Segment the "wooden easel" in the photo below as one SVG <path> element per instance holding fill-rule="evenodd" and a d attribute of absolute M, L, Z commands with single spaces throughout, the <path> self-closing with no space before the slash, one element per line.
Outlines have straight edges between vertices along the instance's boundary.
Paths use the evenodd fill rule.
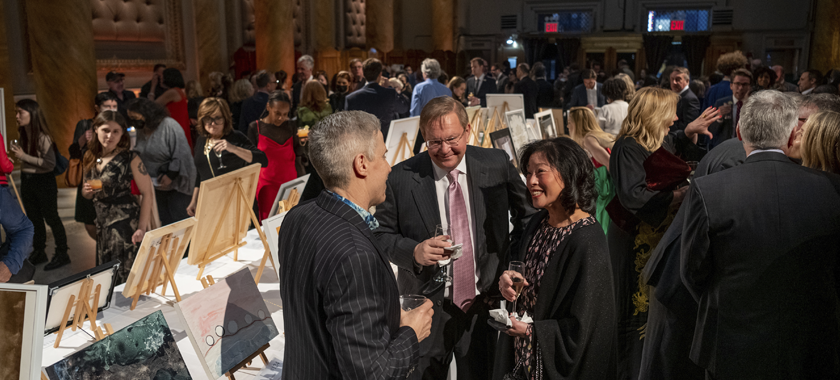
<path fill-rule="evenodd" d="M 6 174 L 7 181 L 13 189 L 17 200 L 24 214 L 25 215 L 26 215 L 26 211 L 19 193 L 14 180 L 11 173 L 7 173 L 9 174 Z"/>
<path fill-rule="evenodd" d="M 414 156 L 413 147 L 408 139 L 408 135 L 404 132 L 402 135 L 398 144 L 398 147 L 391 161 L 394 165 L 399 162 L 403 161 Z"/>
<path fill-rule="evenodd" d="M 481 125 L 482 115 L 482 109 L 478 109 L 474 114 L 472 118 L 469 122 L 472 128 L 470 133 L 471 135 L 471 141 L 473 146 L 480 146 L 481 142 L 479 132 L 485 128 L 486 128 L 486 125 Z"/>
<path fill-rule="evenodd" d="M 498 109 L 494 109 L 493 115 L 489 120 L 487 126 L 484 131 L 484 139 L 481 146 L 485 148 L 492 148 L 492 142 L 489 136 L 492 132 L 495 132 L 501 129 L 505 129 L 507 127 L 498 112 Z M 498 118 L 498 124 L 496 123 Z"/>
<path fill-rule="evenodd" d="M 296 188 L 294 188 L 289 192 L 289 196 L 284 200 L 278 202 L 278 214 L 289 211 L 290 209 L 298 204 L 300 200 L 300 195 Z"/>
<path fill-rule="evenodd" d="M 266 344 L 259 349 L 254 353 L 244 360 L 235 366 L 229 371 L 225 375 L 231 380 L 235 380 L 234 373 L 235 372 L 240 369 L 251 365 L 252 360 L 256 357 L 259 356 L 265 365 L 268 365 L 268 361 L 264 351 L 269 348 L 269 344 Z M 206 275 L 208 276 L 200 278 L 203 288 L 205 289 L 215 284 L 215 281 L 211 275 Z"/>
<path fill-rule="evenodd" d="M 84 322 L 88 321 L 97 341 L 104 339 L 104 337 L 113 333 L 113 330 L 110 324 L 104 324 L 105 334 L 96 323 L 96 312 L 98 309 L 98 303 L 101 290 L 101 285 L 96 285 L 91 306 L 91 292 L 94 282 L 91 278 L 82 280 L 82 285 L 78 297 L 75 295 L 71 295 L 64 312 L 63 319 L 58 331 L 56 340 L 54 344 L 54 348 L 58 348 L 64 332 L 67 327 L 67 321 L 75 305 L 75 311 L 71 327 L 72 332 L 83 327 Z"/>
<path fill-rule="evenodd" d="M 181 297 L 174 279 L 174 274 L 169 262 L 172 256 L 177 254 L 181 237 L 173 237 L 171 233 L 161 238 L 160 244 L 151 248 L 148 256 L 138 285 L 135 292 L 131 297 L 133 299 L 130 309 L 134 310 L 141 295 L 145 293 L 147 295 L 151 294 L 158 286 L 162 286 L 161 296 L 165 295 L 167 286 L 170 282 L 177 302 L 181 302 Z M 161 280 L 161 275 L 165 270 L 165 276 Z"/>
<path fill-rule="evenodd" d="M 235 230 L 237 235 L 241 229 L 240 220 L 239 216 L 242 208 L 246 209 L 254 226 L 260 226 L 259 222 L 254 214 L 252 206 L 249 201 L 242 186 L 242 179 L 237 177 L 234 181 L 234 191 L 230 193 L 227 199 L 222 212 L 215 226 L 214 231 L 209 243 L 208 247 L 213 247 L 218 237 L 223 223 L 227 222 L 226 218 L 232 201 L 237 203 L 237 211 L 234 217 L 236 225 Z M 207 265 L 230 252 L 232 249 L 234 252 L 234 260 L 238 260 L 238 248 L 246 243 L 244 241 L 235 244 L 231 247 L 226 248 L 214 254 L 206 256 L 198 263 L 199 271 L 196 279 L 200 280 Z M 258 284 L 265 267 L 268 260 L 274 265 L 265 234 L 261 228 L 256 228 L 257 231 L 264 247 L 264 254 L 255 277 L 255 282 Z"/>

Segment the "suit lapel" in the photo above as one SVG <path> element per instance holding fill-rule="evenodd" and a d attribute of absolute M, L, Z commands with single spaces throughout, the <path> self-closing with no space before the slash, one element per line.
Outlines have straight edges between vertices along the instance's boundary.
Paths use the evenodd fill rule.
<path fill-rule="evenodd" d="M 485 240 L 484 229 L 479 227 L 483 225 L 486 218 L 487 209 L 481 188 L 483 184 L 487 183 L 487 167 L 480 162 L 475 156 L 477 153 L 473 147 L 467 147 L 466 159 L 469 184 L 471 209 L 472 219 L 476 235 L 475 240 L 474 254 L 483 257 Z"/>
<path fill-rule="evenodd" d="M 417 160 L 417 168 L 408 168 L 414 172 L 413 177 L 417 184 L 412 189 L 412 194 L 419 213 L 429 236 L 434 236 L 436 225 L 441 223 L 439 212 L 439 207 L 435 187 L 434 175 L 431 160 L 426 153 L 425 156 Z"/>

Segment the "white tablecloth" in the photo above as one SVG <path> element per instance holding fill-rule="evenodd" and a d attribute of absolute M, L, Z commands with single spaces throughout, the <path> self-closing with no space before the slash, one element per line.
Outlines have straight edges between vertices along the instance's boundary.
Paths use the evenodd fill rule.
<path fill-rule="evenodd" d="M 163 296 L 156 294 L 141 297 L 135 309 L 130 311 L 131 299 L 122 296 L 123 284 L 115 288 L 110 307 L 97 316 L 97 324 L 110 323 L 115 332 L 158 310 L 162 310 L 165 317 L 193 379 L 208 379 L 174 308 L 175 298 L 171 286 L 167 286 L 167 293 Z M 265 352 L 270 362 L 269 368 L 265 368 L 261 360 L 257 358 L 251 363 L 251 367 L 235 372 L 236 379 L 279 379 L 285 341 L 278 278 L 276 272 L 269 261 L 258 286 L 280 334 L 270 342 L 270 348 Z M 264 251 L 256 230 L 250 230 L 246 238 L 247 244 L 239 250 L 239 262 L 233 261 L 233 253 L 219 259 L 204 269 L 204 275 L 210 275 L 216 280 L 224 278 L 246 266 L 255 275 Z M 46 367 L 68 356 L 93 343 L 92 334 L 86 322 L 84 332 L 78 329 L 74 332 L 69 329 L 65 331 L 58 348 L 53 348 L 57 335 L 51 334 L 45 337 L 42 365 Z M 200 281 L 196 280 L 199 267 L 187 265 L 185 258 L 174 275 L 182 300 L 203 289 Z"/>

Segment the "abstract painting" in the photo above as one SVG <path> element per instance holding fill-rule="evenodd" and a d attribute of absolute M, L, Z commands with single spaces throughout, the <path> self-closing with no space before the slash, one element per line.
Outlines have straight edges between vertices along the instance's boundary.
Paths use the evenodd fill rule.
<path fill-rule="evenodd" d="M 217 379 L 265 345 L 278 334 L 278 330 L 249 270 L 245 268 L 176 304 L 175 308 L 209 378 Z"/>
<path fill-rule="evenodd" d="M 0 284 L 0 353 L 0 380 L 34 380 L 39 378 L 41 355 L 43 348 L 43 331 L 46 309 L 47 287 L 42 285 L 32 285 Z"/>
<path fill-rule="evenodd" d="M 138 321 L 46 368 L 47 376 L 53 380 L 69 380 L 86 379 L 109 380 L 138 379 L 159 379 L 182 380 L 192 379 L 162 312 L 156 311 Z"/>

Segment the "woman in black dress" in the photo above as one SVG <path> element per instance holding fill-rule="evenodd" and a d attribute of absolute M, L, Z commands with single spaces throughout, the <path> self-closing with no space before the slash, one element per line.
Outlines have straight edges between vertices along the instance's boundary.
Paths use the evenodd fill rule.
<path fill-rule="evenodd" d="M 95 224 L 96 214 L 95 208 L 92 200 L 87 199 L 82 196 L 82 188 L 84 181 L 81 181 L 78 186 L 75 207 L 75 212 L 74 219 L 78 222 L 83 223 L 87 232 L 92 239 L 96 240 L 96 228 Z M 82 160 L 87 149 L 88 143 L 94 139 L 94 134 L 92 126 L 94 119 L 85 119 L 79 121 L 76 126 L 71 146 L 69 147 L 70 159 L 75 159 Z M 96 115 L 108 110 L 115 111 L 118 109 L 116 97 L 110 92 L 103 92 L 96 95 L 95 100 L 95 111 Z"/>
<path fill-rule="evenodd" d="M 596 194 L 593 174 L 594 166 L 582 148 L 568 137 L 536 142 L 527 146 L 522 153 L 522 171 L 525 176 L 533 207 L 542 210 L 532 217 L 518 245 L 511 247 L 511 259 L 524 262 L 524 274 L 506 270 L 499 279 L 500 292 L 510 303 L 516 299 L 512 278 L 524 278 L 525 285 L 516 303 L 518 316 L 531 316 L 533 323 L 526 323 L 511 317 L 513 326 L 500 336 L 493 379 L 498 379 L 516 369 L 518 375 L 528 379 L 607 379 L 613 376 L 615 329 L 615 305 L 606 238 L 594 216 Z"/>
<path fill-rule="evenodd" d="M 201 182 L 245 167 L 258 162 L 263 168 L 269 163 L 265 154 L 254 146 L 245 135 L 233 128 L 231 113 L 226 101 L 219 98 L 206 98 L 199 107 L 197 116 L 199 121 L 198 130 L 199 136 L 196 141 L 194 152 L 194 160 L 197 173 L 192 199 L 186 212 L 191 216 L 195 216 Z"/>
<path fill-rule="evenodd" d="M 708 126 L 719 118 L 719 112 L 711 107 L 683 130 L 669 133 L 669 128 L 678 119 L 676 115 L 678 95 L 666 89 L 648 87 L 637 92 L 629 105 L 628 114 L 616 139 L 610 157 L 610 171 L 617 195 L 607 208 L 612 220 L 608 235 L 615 287 L 618 336 L 618 379 L 638 379 L 648 312 L 648 286 L 640 286 L 640 275 L 648 259 L 672 221 L 687 189 L 683 183 L 691 170 L 684 161 L 698 161 L 704 153 L 696 144 L 698 134 L 709 134 Z M 672 181 L 675 185 L 662 188 L 662 177 L 678 178 Z"/>
<path fill-rule="evenodd" d="M 153 190 L 151 179 L 139 155 L 130 149 L 130 140 L 125 120 L 120 113 L 113 111 L 103 111 L 93 122 L 95 137 L 88 145 L 88 150 L 85 154 L 83 163 L 85 174 L 85 182 L 82 189 L 83 196 L 88 199 L 92 199 L 96 208 L 97 246 L 96 266 L 117 259 L 121 264 L 113 279 L 117 285 L 125 282 L 133 264 L 139 244 L 150 227 Z M 131 194 L 131 183 L 133 179 L 142 194 L 142 203 L 138 205 L 136 198 Z"/>

